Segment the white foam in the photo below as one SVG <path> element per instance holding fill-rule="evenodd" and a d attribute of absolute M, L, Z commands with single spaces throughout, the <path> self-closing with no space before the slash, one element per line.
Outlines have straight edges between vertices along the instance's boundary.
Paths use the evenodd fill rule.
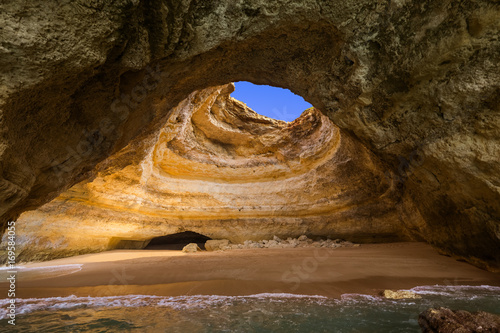
<path fill-rule="evenodd" d="M 376 296 L 363 294 L 351 293 L 346 294 L 342 294 L 340 300 L 335 300 L 337 305 L 346 305 L 369 304 L 377 304 L 385 303 L 383 304 L 392 303 L 396 301 L 386 299 L 380 296 Z"/>
<path fill-rule="evenodd" d="M 351 293 L 349 294 L 342 294 L 341 296 L 341 300 L 359 300 L 377 302 L 383 300 L 383 298 L 379 296 L 377 296 L 362 294 Z"/>
<path fill-rule="evenodd" d="M 137 307 L 155 305 L 154 299 L 160 299 L 163 297 L 155 296 L 143 296 L 139 295 L 106 297 L 78 297 L 74 295 L 70 295 L 72 296 L 64 297 L 38 298 L 16 299 L 16 314 L 26 314 L 36 311 L 49 310 L 72 309 L 84 307 L 90 307 L 95 308 L 102 307 L 106 307 L 110 308 L 115 307 Z M 6 318 L 7 313 L 6 306 L 10 303 L 10 299 L 2 299 L 0 302 L 0 320 Z"/>
<path fill-rule="evenodd" d="M 75 268 L 81 268 L 83 264 L 67 264 L 65 265 L 43 266 L 37 267 L 15 266 L 14 268 L 6 267 L 2 267 L 1 266 L 0 271 L 9 271 L 7 270 L 16 271 L 48 271 L 61 270 Z"/>
<path fill-rule="evenodd" d="M 16 299 L 16 314 L 26 314 L 36 311 L 49 310 L 72 309 L 84 307 L 98 308 L 101 307 L 111 308 L 116 307 L 128 307 L 163 306 L 178 310 L 183 309 L 190 309 L 211 307 L 215 305 L 231 304 L 236 300 L 265 299 L 272 301 L 282 301 L 285 299 L 305 299 L 318 300 L 329 299 L 323 296 L 313 295 L 303 295 L 279 293 L 264 293 L 255 295 L 241 296 L 198 295 L 190 296 L 178 296 L 172 297 L 141 295 L 113 296 L 107 297 L 78 297 L 73 295 L 66 297 L 38 298 Z M 9 299 L 2 299 L 0 302 L 0 319 L 5 319 L 7 314 L 6 307 L 9 303 Z"/>
<path fill-rule="evenodd" d="M 327 297 L 319 295 L 304 295 L 300 294 L 280 293 L 260 293 L 262 294 L 257 294 L 246 296 L 241 296 L 239 297 L 246 298 L 301 298 L 320 299 L 328 299 Z"/>
<path fill-rule="evenodd" d="M 430 295 L 449 296 L 458 297 L 463 296 L 472 297 L 471 293 L 478 295 L 498 295 L 500 298 L 500 287 L 487 285 L 476 286 L 462 285 L 436 285 L 432 286 L 418 286 L 409 290 L 419 295 Z"/>
<path fill-rule="evenodd" d="M 294 299 L 301 300 L 309 300 L 318 305 L 327 304 L 331 301 L 335 304 L 344 303 L 358 303 L 398 302 L 394 300 L 387 300 L 378 296 L 359 294 L 343 294 L 340 300 L 334 300 L 323 296 L 280 293 L 263 293 L 244 296 L 196 295 L 192 296 L 177 296 L 173 297 L 142 295 L 112 296 L 104 297 L 78 297 L 73 295 L 64 297 L 16 299 L 16 313 L 21 315 L 44 310 L 51 310 L 87 308 L 139 307 L 153 306 L 158 307 L 167 307 L 179 310 L 204 308 L 219 305 L 230 305 L 237 301 L 264 300 L 268 302 L 288 302 Z M 439 295 L 457 297 L 468 295 L 469 299 L 475 295 L 500 295 L 500 287 L 488 286 L 441 286 L 437 285 L 416 287 L 409 290 L 421 295 Z M 9 299 L 0 299 L 0 320 L 6 318 L 7 312 L 6 308 L 10 301 Z"/>
<path fill-rule="evenodd" d="M 11 274 L 10 271 L 17 271 L 17 280 L 24 280 L 39 279 L 50 278 L 62 275 L 71 274 L 80 271 L 82 268 L 82 264 L 68 264 L 66 265 L 47 266 L 35 267 L 30 267 L 18 266 L 14 268 L 8 268 L 6 267 L 0 268 L 0 281 L 5 280 Z"/>
<path fill-rule="evenodd" d="M 13 271 L 21 269 L 23 269 L 26 267 L 22 266 L 16 266 L 12 267 L 8 266 L 4 266 L 0 267 L 0 273 L 1 271 L 5 271 L 9 270 Z"/>

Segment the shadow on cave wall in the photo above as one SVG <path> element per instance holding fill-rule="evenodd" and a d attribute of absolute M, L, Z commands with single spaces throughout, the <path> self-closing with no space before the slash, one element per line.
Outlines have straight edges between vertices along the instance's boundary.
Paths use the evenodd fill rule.
<path fill-rule="evenodd" d="M 188 245 L 190 243 L 197 243 L 199 247 L 203 250 L 205 249 L 205 241 L 212 239 L 208 237 L 201 234 L 189 231 L 178 233 L 164 236 L 156 237 L 150 240 L 149 244 L 144 249 L 151 250 L 182 250 L 184 246 Z"/>

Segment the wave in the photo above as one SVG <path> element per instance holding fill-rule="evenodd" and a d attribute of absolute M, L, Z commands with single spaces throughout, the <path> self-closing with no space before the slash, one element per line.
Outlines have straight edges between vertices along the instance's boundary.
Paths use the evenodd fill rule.
<path fill-rule="evenodd" d="M 324 296 L 318 295 L 303 295 L 299 294 L 281 293 L 259 293 L 261 294 L 257 294 L 246 296 L 239 296 L 237 297 L 246 298 L 299 298 L 318 299 L 327 299 L 329 298 Z"/>
<path fill-rule="evenodd" d="M 290 302 L 295 300 L 323 306 L 332 306 L 357 304 L 396 303 L 405 301 L 388 300 L 382 297 L 362 294 L 345 294 L 339 299 L 331 299 L 323 296 L 277 293 L 263 293 L 245 296 L 196 295 L 192 296 L 174 296 L 170 297 L 164 296 L 138 295 L 95 297 L 82 297 L 72 296 L 64 297 L 16 299 L 16 314 L 23 315 L 37 311 L 68 310 L 82 308 L 100 308 L 155 307 L 167 307 L 177 310 L 185 310 L 228 305 L 232 305 L 238 302 L 260 301 L 271 302 Z M 487 296 L 496 295 L 500 297 L 500 287 L 486 286 L 437 286 L 421 286 L 410 289 L 410 291 L 423 295 L 435 296 L 436 295 L 456 298 L 476 296 Z M 6 318 L 7 314 L 6 308 L 10 301 L 9 299 L 0 299 L 0 320 Z"/>
<path fill-rule="evenodd" d="M 453 297 L 467 297 L 473 294 L 477 296 L 493 296 L 497 295 L 500 299 L 500 287 L 496 286 L 483 285 L 479 286 L 459 285 L 436 285 L 432 286 L 421 286 L 415 287 L 409 290 L 419 295 L 431 295 Z"/>
<path fill-rule="evenodd" d="M 328 299 L 327 297 L 315 295 L 279 294 L 265 293 L 245 296 L 193 295 L 195 296 L 177 296 L 173 297 L 142 295 L 112 296 L 104 297 L 80 297 L 73 295 L 66 297 L 36 298 L 16 298 L 16 314 L 21 315 L 37 311 L 85 308 L 103 308 L 130 307 L 163 306 L 178 310 L 183 309 L 193 309 L 225 304 L 229 305 L 237 300 L 266 299 L 266 300 L 277 301 L 288 299 L 308 299 L 313 300 Z M 0 302 L 0 320 L 5 319 L 7 314 L 6 306 L 10 304 L 10 299 L 2 299 Z"/>

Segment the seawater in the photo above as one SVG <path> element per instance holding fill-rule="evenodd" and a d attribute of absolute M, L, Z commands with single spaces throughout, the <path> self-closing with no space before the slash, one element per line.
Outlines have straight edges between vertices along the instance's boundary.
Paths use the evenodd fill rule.
<path fill-rule="evenodd" d="M 18 313 L 15 326 L 9 325 L 6 318 L 6 308 L 8 300 L 0 300 L 0 332 L 180 332 L 349 332 L 406 332 L 421 332 L 417 321 L 419 313 L 431 307 L 446 307 L 471 311 L 485 311 L 500 314 L 500 288 L 488 286 L 425 286 L 410 289 L 422 297 L 421 299 L 391 300 L 373 296 L 354 294 L 343 295 L 341 299 L 333 299 L 317 296 L 282 294 L 262 294 L 247 296 L 190 296 L 168 297 L 138 295 L 109 297 L 78 297 L 17 299 Z"/>

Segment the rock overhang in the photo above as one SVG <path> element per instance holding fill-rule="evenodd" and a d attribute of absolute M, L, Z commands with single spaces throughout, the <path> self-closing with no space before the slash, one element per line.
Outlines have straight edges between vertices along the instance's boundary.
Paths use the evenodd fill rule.
<path fill-rule="evenodd" d="M 406 197 L 415 203 L 426 222 L 405 225 L 413 234 L 450 253 L 482 265 L 498 266 L 498 228 L 500 217 L 498 182 L 499 167 L 498 64 L 498 5 L 486 0 L 435 3 L 431 1 L 384 2 L 380 3 L 352 1 L 324 2 L 311 1 L 283 2 L 226 2 L 162 4 L 155 2 L 116 2 L 95 6 L 78 3 L 59 6 L 35 1 L 22 8 L 14 2 L 5 3 L 1 18 L 6 28 L 2 33 L 9 42 L 2 52 L 1 121 L 2 199 L 1 212 L 3 221 L 15 218 L 24 210 L 36 208 L 72 184 L 92 175 L 93 166 L 138 136 L 146 136 L 164 123 L 166 113 L 193 91 L 238 80 L 244 80 L 289 88 L 302 96 L 331 118 L 339 127 L 352 133 L 384 161 L 397 176 Z M 113 100 L 131 95 L 150 71 L 162 74 L 157 88 L 148 92 L 148 98 L 131 105 L 128 115 L 110 112 Z M 96 130 L 103 134 L 103 120 L 112 129 L 101 136 L 105 139 L 86 156 L 77 151 L 78 145 Z M 58 175 L 54 169 L 65 163 L 64 172 Z"/>
<path fill-rule="evenodd" d="M 105 250 L 117 244 L 144 244 L 147 239 L 184 231 L 196 232 L 214 239 L 228 239 L 234 242 L 269 239 L 276 235 L 284 237 L 297 237 L 303 234 L 365 242 L 403 241 L 412 239 L 404 227 L 405 221 L 400 215 L 401 210 L 416 210 L 410 201 L 402 201 L 401 192 L 394 184 L 383 164 L 373 153 L 335 125 L 315 108 L 307 109 L 293 122 L 278 121 L 258 115 L 242 103 L 230 97 L 233 85 L 224 85 L 193 93 L 169 113 L 168 122 L 147 140 L 136 140 L 100 164 L 93 179 L 76 185 L 40 209 L 20 215 L 18 233 L 22 241 L 18 245 L 23 261 Z M 58 249 L 53 249 L 54 239 L 58 239 Z"/>

